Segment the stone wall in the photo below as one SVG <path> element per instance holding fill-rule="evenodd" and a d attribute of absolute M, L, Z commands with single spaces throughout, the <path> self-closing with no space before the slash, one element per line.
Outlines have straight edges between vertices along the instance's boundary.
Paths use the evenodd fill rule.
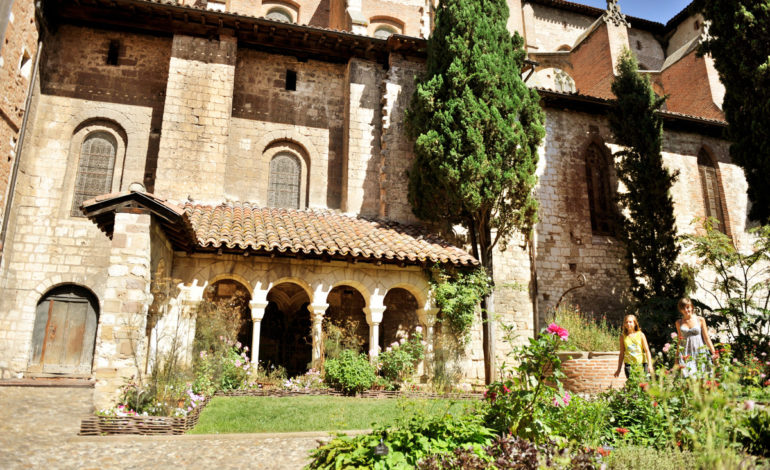
<path fill-rule="evenodd" d="M 156 193 L 175 200 L 183 200 L 193 194 L 199 199 L 208 200 L 220 198 L 224 192 L 227 155 L 233 94 L 233 85 L 236 54 L 236 40 L 232 37 L 223 37 L 217 40 L 174 35 L 167 85 L 155 188 Z"/>
<path fill-rule="evenodd" d="M 665 59 L 665 55 L 660 43 L 650 32 L 643 30 L 632 28 L 628 28 L 628 48 L 636 55 L 637 61 L 641 64 L 639 69 L 646 70 L 659 70 L 662 66 Z"/>
<path fill-rule="evenodd" d="M 7 198 L 7 187 L 9 180 L 23 119 L 25 103 L 37 53 L 38 33 L 34 15 L 34 2 L 30 0 L 15 0 L 12 5 L 4 37 L 0 37 L 0 85 L 0 145 L 0 199 L 0 222 L 2 218 Z"/>
<path fill-rule="evenodd" d="M 231 129 L 228 153 L 225 193 L 228 197 L 267 204 L 268 157 L 262 158 L 268 146 L 282 140 L 301 146 L 299 157 L 305 159 L 310 178 L 303 181 L 309 195 L 308 206 L 314 207 L 340 208 L 343 182 L 343 140 L 345 72 L 344 65 L 312 61 L 301 62 L 293 57 L 270 54 L 241 47 L 236 64 Z M 286 71 L 296 72 L 296 90 L 286 90 Z"/>
<path fill-rule="evenodd" d="M 533 52 L 555 51 L 565 45 L 572 49 L 578 39 L 597 18 L 549 7 L 535 3 L 528 3 L 527 7 L 531 8 L 533 13 L 528 23 L 525 15 L 525 29 L 528 45 L 534 46 Z"/>

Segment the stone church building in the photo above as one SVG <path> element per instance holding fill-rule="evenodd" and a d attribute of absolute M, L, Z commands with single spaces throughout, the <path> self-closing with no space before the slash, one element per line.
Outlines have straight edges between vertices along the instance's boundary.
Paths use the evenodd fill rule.
<path fill-rule="evenodd" d="M 300 374 L 321 361 L 323 323 L 351 320 L 370 355 L 421 326 L 430 348 L 422 372 L 429 375 L 439 361 L 450 362 L 465 383 L 484 381 L 484 362 L 478 321 L 467 346 L 453 357 L 446 356 L 447 332 L 441 329 L 425 269 L 438 263 L 463 268 L 479 264 L 470 254 L 420 224 L 408 205 L 406 172 L 414 155 L 404 127 L 404 113 L 424 62 L 436 4 L 430 0 L 40 0 L 2 0 L 0 10 L 3 98 L 0 125 L 0 183 L 4 184 L 0 312 L 0 372 L 3 377 L 58 375 L 95 378 L 97 403 L 105 403 L 123 381 L 142 367 L 135 358 L 168 328 L 181 328 L 188 341 L 196 323 L 190 314 L 201 300 L 242 294 L 248 301 L 239 340 L 252 347 L 253 358 Z M 697 57 L 696 50 L 705 33 L 702 17 L 690 6 L 665 24 L 624 16 L 614 0 L 604 10 L 561 0 L 510 0 L 509 29 L 524 35 L 531 65 L 523 72 L 528 84 L 538 89 L 546 112 L 547 135 L 541 147 L 536 194 L 540 202 L 540 218 L 531 247 L 516 239 L 496 257 L 496 320 L 513 325 L 522 339 L 536 331 L 565 292 L 567 300 L 597 314 L 619 314 L 629 302 L 623 249 L 612 228 L 617 183 L 611 157 L 617 149 L 606 120 L 615 66 L 624 47 L 633 51 L 658 92 L 669 96 L 663 116 L 665 164 L 680 175 L 673 189 L 678 229 L 687 234 L 698 230 L 694 218 L 714 215 L 739 247 L 748 246 L 746 183 L 741 169 L 730 163 L 721 104 L 724 91 L 710 57 Z M 147 325 L 156 276 L 178 280 L 161 321 Z M 498 328 L 498 362 L 507 351 Z"/>

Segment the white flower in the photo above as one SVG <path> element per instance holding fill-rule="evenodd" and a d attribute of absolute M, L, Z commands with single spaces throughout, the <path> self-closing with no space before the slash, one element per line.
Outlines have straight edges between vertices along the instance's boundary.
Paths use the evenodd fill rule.
<path fill-rule="evenodd" d="M 417 326 L 416 328 L 415 326 L 415 332 L 419 334 L 423 333 L 422 332 L 422 328 L 421 326 Z"/>
<path fill-rule="evenodd" d="M 746 400 L 744 403 L 744 409 L 748 411 L 749 411 L 753 410 L 755 406 L 755 402 L 752 400 Z"/>
<path fill-rule="evenodd" d="M 672 332 L 670 336 L 672 339 L 676 339 L 677 338 L 677 334 L 676 332 Z"/>

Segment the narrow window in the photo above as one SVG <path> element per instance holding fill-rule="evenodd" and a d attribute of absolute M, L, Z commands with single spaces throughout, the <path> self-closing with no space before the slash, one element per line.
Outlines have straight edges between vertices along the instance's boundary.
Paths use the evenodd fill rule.
<path fill-rule="evenodd" d="M 720 187 L 717 174 L 717 169 L 714 163 L 704 149 L 700 149 L 697 160 L 699 171 L 706 217 L 715 218 L 718 222 L 716 229 L 727 234 Z"/>
<path fill-rule="evenodd" d="M 29 79 L 31 74 L 32 62 L 31 57 L 29 53 L 25 48 L 23 51 L 22 56 L 20 60 L 19 67 L 19 73 L 23 78 Z"/>
<path fill-rule="evenodd" d="M 118 64 L 118 60 L 120 48 L 120 40 L 111 40 L 109 44 L 108 52 L 106 60 L 106 65 L 117 66 Z"/>
<path fill-rule="evenodd" d="M 77 217 L 83 216 L 80 207 L 83 202 L 99 195 L 111 192 L 117 144 L 113 136 L 107 132 L 99 131 L 88 135 L 82 144 L 79 165 L 75 185 L 71 215 Z"/>
<path fill-rule="evenodd" d="M 291 208 L 298 209 L 300 206 L 300 187 L 301 167 L 298 158 L 291 154 L 286 152 L 282 152 L 275 156 L 270 162 L 269 185 L 268 204 L 270 207 Z"/>
<path fill-rule="evenodd" d="M 285 85 L 285 89 L 289 91 L 296 91 L 297 75 L 296 71 L 286 70 Z"/>
<path fill-rule="evenodd" d="M 274 7 L 269 10 L 266 15 L 267 19 L 289 23 L 293 23 L 293 19 L 291 13 L 285 9 L 278 7 Z"/>
<path fill-rule="evenodd" d="M 396 30 L 392 27 L 383 25 L 383 26 L 378 26 L 374 33 L 374 37 L 380 39 L 387 39 L 390 35 L 396 34 Z"/>
<path fill-rule="evenodd" d="M 598 235 L 613 235 L 613 219 L 612 198 L 610 190 L 609 169 L 607 161 L 604 154 L 597 144 L 591 144 L 587 150 L 586 155 L 586 174 L 591 224 L 592 232 Z"/>

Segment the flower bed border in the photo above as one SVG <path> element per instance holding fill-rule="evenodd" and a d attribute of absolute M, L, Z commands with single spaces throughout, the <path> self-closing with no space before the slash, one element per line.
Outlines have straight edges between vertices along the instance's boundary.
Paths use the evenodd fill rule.
<path fill-rule="evenodd" d="M 84 436 L 129 435 L 181 435 L 193 428 L 197 423 L 201 412 L 209 402 L 211 398 L 207 398 L 186 417 L 138 416 L 115 417 L 111 416 L 90 416 L 82 419 L 79 435 Z M 329 389 L 291 390 L 263 388 L 247 390 L 232 390 L 224 392 L 217 392 L 214 396 L 230 397 L 253 396 L 287 397 L 292 396 L 347 396 L 340 392 Z M 441 394 L 412 391 L 400 391 L 366 390 L 355 397 L 370 399 L 404 398 L 449 399 L 480 399 L 484 396 L 479 393 L 449 394 Z"/>

